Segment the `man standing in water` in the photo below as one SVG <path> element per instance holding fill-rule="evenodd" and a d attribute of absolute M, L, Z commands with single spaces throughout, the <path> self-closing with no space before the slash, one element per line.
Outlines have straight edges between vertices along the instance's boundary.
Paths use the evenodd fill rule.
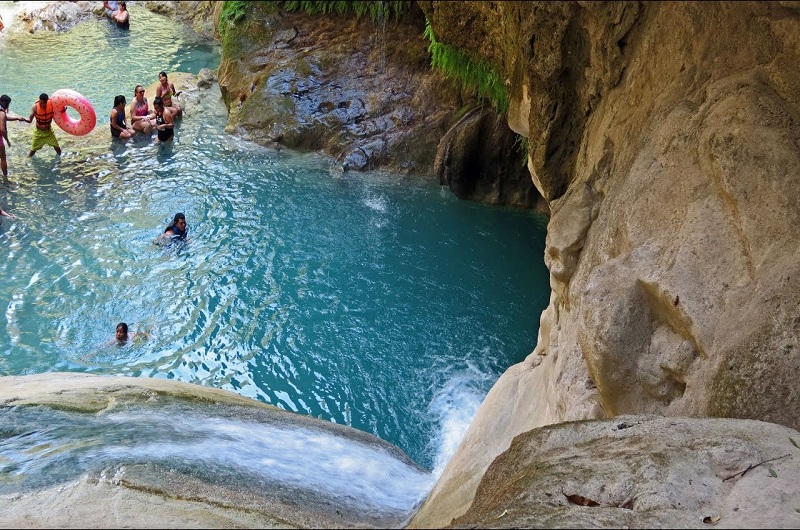
<path fill-rule="evenodd" d="M 3 94 L 0 98 L 0 168 L 4 177 L 8 175 L 6 152 L 5 148 L 6 144 L 10 147 L 11 145 L 8 135 L 7 121 L 31 121 L 19 116 L 9 116 L 9 108 L 11 100 L 8 95 Z"/>
<path fill-rule="evenodd" d="M 28 156 L 30 158 L 47 143 L 55 149 L 57 155 L 61 155 L 61 150 L 51 125 L 54 113 L 53 105 L 46 93 L 41 93 L 38 101 L 36 101 L 33 106 L 28 120 L 29 124 L 36 117 L 36 128 L 33 134 L 32 146 Z"/>

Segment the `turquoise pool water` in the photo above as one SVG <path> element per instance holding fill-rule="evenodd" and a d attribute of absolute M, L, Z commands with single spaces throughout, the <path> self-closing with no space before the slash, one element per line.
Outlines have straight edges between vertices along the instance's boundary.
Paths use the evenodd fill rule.
<path fill-rule="evenodd" d="M 226 389 L 287 409 L 364 430 L 396 445 L 424 468 L 435 469 L 449 456 L 486 392 L 507 367 L 522 360 L 535 346 L 540 315 L 549 298 L 548 275 L 543 263 L 545 220 L 534 213 L 461 202 L 429 178 L 376 173 L 339 175 L 322 156 L 267 149 L 224 134 L 226 112 L 217 89 L 188 109 L 171 148 L 160 148 L 140 137 L 126 143 L 108 138 L 88 143 L 57 131 L 64 153 L 58 158 L 47 145 L 29 161 L 30 124 L 10 123 L 9 177 L 0 183 L 0 204 L 20 218 L 0 224 L 0 309 L 0 376 L 66 371 L 173 379 Z M 26 116 L 39 93 L 70 87 L 87 96 L 97 108 L 98 126 L 106 128 L 114 94 L 132 95 L 134 84 L 153 84 L 159 70 L 195 73 L 219 65 L 219 49 L 165 18 L 132 5 L 132 30 L 125 34 L 103 20 L 87 21 L 64 33 L 16 33 L 9 27 L 0 37 L 1 91 L 12 97 L 12 111 Z M 159 246 L 152 242 L 178 210 L 186 214 L 191 233 L 185 245 Z M 109 343 L 119 320 L 150 333 L 150 339 L 120 347 Z"/>

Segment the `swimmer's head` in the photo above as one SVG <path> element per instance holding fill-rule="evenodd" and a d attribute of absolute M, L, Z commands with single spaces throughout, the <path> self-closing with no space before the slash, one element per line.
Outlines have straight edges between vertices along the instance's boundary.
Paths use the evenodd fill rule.
<path fill-rule="evenodd" d="M 116 330 L 115 337 L 118 342 L 124 342 L 128 340 L 128 326 L 125 322 L 121 322 L 117 325 Z"/>

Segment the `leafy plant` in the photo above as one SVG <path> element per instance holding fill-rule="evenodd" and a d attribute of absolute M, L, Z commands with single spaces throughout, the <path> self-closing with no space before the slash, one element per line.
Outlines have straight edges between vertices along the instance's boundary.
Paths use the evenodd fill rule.
<path fill-rule="evenodd" d="M 373 22 L 386 21 L 393 13 L 397 20 L 403 12 L 408 11 L 411 5 L 411 1 L 337 1 L 315 0 L 292 0 L 280 2 L 285 10 L 292 12 L 297 11 L 303 11 L 311 15 L 323 15 L 331 13 L 343 14 L 350 11 L 354 12 L 358 20 L 365 15 L 369 16 Z"/>
<path fill-rule="evenodd" d="M 229 21 L 235 23 L 242 19 L 245 16 L 248 2 L 244 1 L 231 1 L 225 0 L 223 4 L 217 29 L 221 36 L 225 36 Z"/>
<path fill-rule="evenodd" d="M 519 144 L 521 149 L 523 153 L 522 162 L 522 166 L 527 169 L 528 160 L 530 152 L 530 145 L 529 138 L 525 136 L 517 134 L 515 140 L 514 145 Z"/>
<path fill-rule="evenodd" d="M 508 108 L 509 98 L 501 76 L 491 65 L 484 61 L 474 59 L 457 48 L 437 41 L 430 25 L 430 21 L 426 19 L 426 25 L 423 36 L 431 42 L 427 50 L 431 53 L 431 67 L 441 69 L 446 78 L 452 78 L 461 83 L 462 88 L 476 91 L 478 98 L 488 98 L 499 112 L 505 113 Z"/>

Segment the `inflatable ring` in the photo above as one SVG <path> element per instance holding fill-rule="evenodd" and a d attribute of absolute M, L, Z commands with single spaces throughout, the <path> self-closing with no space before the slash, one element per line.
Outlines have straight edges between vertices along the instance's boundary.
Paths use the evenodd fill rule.
<path fill-rule="evenodd" d="M 73 90 L 67 89 L 59 89 L 50 96 L 50 101 L 52 101 L 54 111 L 53 120 L 64 132 L 76 136 L 82 136 L 87 134 L 93 130 L 96 124 L 96 114 L 89 100 L 79 93 Z M 69 116 L 65 107 L 73 108 L 79 114 L 79 119 L 76 120 Z"/>

